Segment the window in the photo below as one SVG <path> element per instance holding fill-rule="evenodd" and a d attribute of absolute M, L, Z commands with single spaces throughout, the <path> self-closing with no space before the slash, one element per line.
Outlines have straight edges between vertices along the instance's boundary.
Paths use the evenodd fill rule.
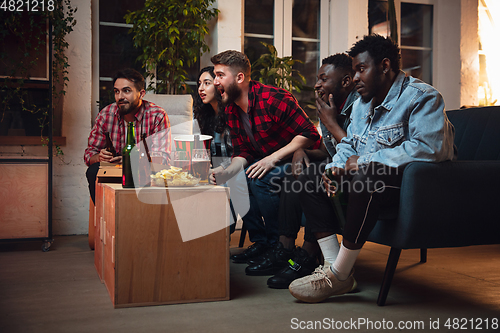
<path fill-rule="evenodd" d="M 480 64 L 479 78 L 478 97 L 480 106 L 500 105 L 500 70 L 496 63 L 500 57 L 500 49 L 497 41 L 498 25 L 500 22 L 500 2 L 493 0 L 484 0 L 479 2 L 479 66 Z"/>
<path fill-rule="evenodd" d="M 259 43 L 262 41 L 275 46 L 280 57 L 291 56 L 295 59 L 303 61 L 302 65 L 298 63 L 295 67 L 306 79 L 306 86 L 313 87 L 315 83 L 317 71 L 321 63 L 320 54 L 320 40 L 321 30 L 328 29 L 328 22 L 321 22 L 320 15 L 322 10 L 328 11 L 329 0 L 246 0 L 245 4 L 244 25 L 244 51 L 251 63 L 255 62 L 260 55 L 268 51 Z M 311 118 L 316 119 L 316 113 L 305 107 L 307 103 L 312 102 L 315 94 L 310 90 L 299 93 L 293 92 L 306 112 L 310 113 Z M 325 49 L 329 47 L 324 44 Z"/>
<path fill-rule="evenodd" d="M 0 136 L 6 136 L 15 137 L 19 144 L 38 141 L 41 145 L 40 135 L 47 136 L 50 131 L 45 113 L 49 112 L 51 86 L 49 79 L 49 52 L 50 43 L 48 43 L 49 23 L 43 13 L 30 14 L 22 11 L 11 13 L 1 10 L 0 15 L 2 42 L 0 46 L 0 105 Z M 54 135 L 60 135 L 61 131 L 60 119 L 61 108 L 54 108 L 53 111 L 59 121 L 54 124 Z M 24 140 L 26 136 L 32 137 L 36 140 Z"/>
<path fill-rule="evenodd" d="M 411 2 L 396 1 L 396 7 L 398 26 L 398 34 L 400 38 L 399 44 L 401 49 L 401 66 L 403 71 L 432 85 L 432 74 L 433 70 L 432 66 L 433 48 L 433 5 L 431 1 Z M 389 36 L 389 24 L 387 16 L 388 10 L 388 1 L 369 0 L 369 32 L 379 34 L 385 36 Z"/>
<path fill-rule="evenodd" d="M 94 52 L 94 62 L 96 57 L 99 59 L 97 68 L 94 68 L 94 73 L 98 74 L 99 82 L 99 89 L 98 93 L 94 92 L 99 101 L 98 108 L 92 118 L 94 119 L 98 111 L 104 107 L 114 102 L 113 86 L 112 79 L 114 75 L 118 70 L 126 68 L 133 68 L 144 74 L 146 73 L 141 64 L 135 61 L 140 54 L 140 50 L 136 49 L 133 44 L 133 36 L 128 32 L 133 25 L 125 23 L 124 17 L 127 12 L 138 10 L 144 6 L 145 0 L 98 0 L 99 33 L 98 38 L 98 52 Z M 200 67 L 199 62 L 196 65 L 187 69 L 188 73 L 188 81 L 185 83 L 192 88 L 196 86 L 196 80 Z"/>
<path fill-rule="evenodd" d="M 144 0 L 101 0 L 99 3 L 99 22 L 98 51 L 99 99 L 99 109 L 114 102 L 113 86 L 112 79 L 117 70 L 129 67 L 133 68 L 144 74 L 141 64 L 137 63 L 136 58 L 140 55 L 139 51 L 133 47 L 132 35 L 128 33 L 131 26 L 125 23 L 124 15 L 129 11 L 133 11 L 141 8 L 144 4 Z"/>
<path fill-rule="evenodd" d="M 267 49 L 260 43 L 263 42 L 270 44 L 274 44 L 274 0 L 248 0 L 245 1 L 244 36 L 244 51 L 251 63 L 255 62 L 261 54 L 266 53 Z"/>

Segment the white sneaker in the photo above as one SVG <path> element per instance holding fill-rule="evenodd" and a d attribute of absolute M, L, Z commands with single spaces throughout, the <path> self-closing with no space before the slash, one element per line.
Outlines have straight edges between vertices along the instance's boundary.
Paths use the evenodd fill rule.
<path fill-rule="evenodd" d="M 302 301 L 312 303 L 320 302 L 331 296 L 344 294 L 355 289 L 355 281 L 353 277 L 353 270 L 347 279 L 343 281 L 339 281 L 329 267 L 324 267 L 320 265 L 311 275 L 295 280 L 289 285 L 289 291 L 294 297 Z"/>

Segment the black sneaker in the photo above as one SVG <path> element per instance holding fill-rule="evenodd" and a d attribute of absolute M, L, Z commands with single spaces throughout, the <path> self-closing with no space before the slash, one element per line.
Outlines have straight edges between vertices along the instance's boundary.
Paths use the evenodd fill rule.
<path fill-rule="evenodd" d="M 267 257 L 270 251 L 272 251 L 272 248 L 268 248 L 268 250 L 262 254 L 256 257 L 249 259 L 246 263 L 247 265 L 252 266 L 260 263 L 264 261 Z"/>
<path fill-rule="evenodd" d="M 298 247 L 295 252 L 293 259 L 289 259 L 288 262 L 289 265 L 274 276 L 268 279 L 267 283 L 268 287 L 278 289 L 287 289 L 290 283 L 296 279 L 306 276 L 311 274 L 317 266 L 317 263 L 315 258 L 310 257 L 308 253 L 304 250 L 302 248 Z"/>
<path fill-rule="evenodd" d="M 246 267 L 245 271 L 247 275 L 257 276 L 268 275 L 276 274 L 288 265 L 288 260 L 293 257 L 294 249 L 285 249 L 282 243 L 278 241 L 271 249 L 267 251 L 262 262 Z"/>
<path fill-rule="evenodd" d="M 269 247 L 266 245 L 258 243 L 254 243 L 242 252 L 238 254 L 234 255 L 231 256 L 230 259 L 233 260 L 233 263 L 245 263 L 250 259 L 257 257 L 264 253 Z"/>

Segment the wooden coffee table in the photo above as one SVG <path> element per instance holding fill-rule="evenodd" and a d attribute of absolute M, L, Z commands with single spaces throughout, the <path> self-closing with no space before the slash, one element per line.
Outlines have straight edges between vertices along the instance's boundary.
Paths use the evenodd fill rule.
<path fill-rule="evenodd" d="M 192 187 L 169 187 L 167 196 L 166 188 L 143 188 L 139 192 L 134 189 L 123 189 L 121 184 L 100 183 L 101 200 L 96 202 L 95 265 L 99 276 L 106 286 L 114 306 L 119 307 L 225 300 L 229 300 L 229 207 L 227 188 L 211 185 Z"/>

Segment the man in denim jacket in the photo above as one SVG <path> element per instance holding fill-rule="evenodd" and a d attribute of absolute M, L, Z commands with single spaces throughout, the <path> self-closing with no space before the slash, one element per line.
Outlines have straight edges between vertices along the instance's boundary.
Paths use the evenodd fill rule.
<path fill-rule="evenodd" d="M 349 55 L 353 57 L 354 79 L 357 90 L 361 97 L 354 105 L 346 137 L 337 146 L 337 153 L 326 167 L 327 172 L 323 176 L 326 192 L 334 196 L 337 190 L 349 193 L 346 221 L 341 247 L 334 238 L 328 251 L 322 250 L 324 257 L 333 264 L 323 267 L 319 266 L 313 274 L 293 281 L 288 288 L 294 297 L 307 302 L 319 302 L 333 295 L 339 295 L 351 291 L 355 282 L 353 275 L 353 267 L 357 257 L 369 234 L 376 224 L 380 211 L 398 204 L 403 170 L 408 163 L 415 161 L 439 162 L 455 158 L 454 142 L 454 129 L 444 113 L 444 101 L 440 93 L 433 87 L 415 78 L 406 76 L 400 69 L 400 55 L 398 46 L 389 39 L 378 35 L 366 36 L 351 48 Z M 327 233 L 314 233 L 318 241 L 331 235 Z"/>

